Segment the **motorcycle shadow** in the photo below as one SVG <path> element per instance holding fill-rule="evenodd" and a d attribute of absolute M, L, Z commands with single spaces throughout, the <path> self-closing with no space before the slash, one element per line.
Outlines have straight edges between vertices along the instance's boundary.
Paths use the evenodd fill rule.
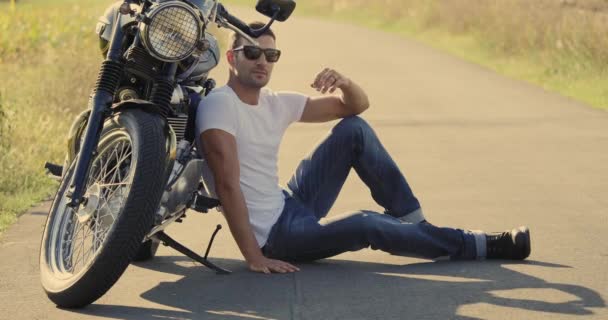
<path fill-rule="evenodd" d="M 142 268 L 183 276 L 175 282 L 162 282 L 140 295 L 144 299 L 168 308 L 149 308 L 112 305 L 92 305 L 81 313 L 118 319 L 286 319 L 300 318 L 321 319 L 403 319 L 404 315 L 413 319 L 478 319 L 479 315 L 506 311 L 513 315 L 535 316 L 539 312 L 570 315 L 594 315 L 594 308 L 604 308 L 605 303 L 600 294 L 584 286 L 550 282 L 515 270 L 524 268 L 537 274 L 544 269 L 565 268 L 575 269 L 568 266 L 537 261 L 514 263 L 504 261 L 468 262 L 418 262 L 402 265 L 390 265 L 378 263 L 330 259 L 297 265 L 302 269 L 299 273 L 267 275 L 249 272 L 242 260 L 214 259 L 217 263 L 235 272 L 230 275 L 218 275 L 184 257 L 159 257 L 153 261 L 136 265 Z"/>

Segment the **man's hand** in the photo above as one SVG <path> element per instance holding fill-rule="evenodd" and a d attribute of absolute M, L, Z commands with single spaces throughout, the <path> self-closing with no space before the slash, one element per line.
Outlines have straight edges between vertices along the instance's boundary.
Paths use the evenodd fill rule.
<path fill-rule="evenodd" d="M 329 90 L 329 93 L 332 93 L 338 88 L 342 89 L 346 87 L 350 86 L 351 80 L 345 77 L 341 74 L 334 70 L 329 68 L 325 68 L 324 70 L 319 73 L 316 77 L 314 81 L 311 85 L 311 87 L 324 94 Z"/>
<path fill-rule="evenodd" d="M 248 261 L 249 269 L 256 272 L 262 272 L 268 274 L 272 272 L 285 273 L 289 273 L 301 270 L 300 269 L 288 263 L 283 261 L 270 259 L 263 256 L 252 261 Z"/>
<path fill-rule="evenodd" d="M 311 87 L 324 94 L 327 92 L 332 93 L 338 88 L 342 91 L 341 97 L 333 95 L 328 96 L 310 97 L 307 101 L 300 122 L 325 122 L 360 114 L 369 107 L 369 100 L 362 88 L 353 81 L 334 70 L 330 68 L 324 68 L 316 77 Z"/>

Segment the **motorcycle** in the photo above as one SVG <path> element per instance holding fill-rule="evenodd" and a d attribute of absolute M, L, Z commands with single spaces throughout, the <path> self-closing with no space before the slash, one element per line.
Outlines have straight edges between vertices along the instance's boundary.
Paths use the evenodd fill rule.
<path fill-rule="evenodd" d="M 204 160 L 196 150 L 195 123 L 198 102 L 215 87 L 215 81 L 207 75 L 219 63 L 219 49 L 216 39 L 206 28 L 212 24 L 235 31 L 252 43 L 276 21 L 285 21 L 295 9 L 295 0 L 258 0 L 256 10 L 270 18 L 263 28 L 253 29 L 232 14 L 217 0 L 126 0 L 117 2 L 107 9 L 97 26 L 101 50 L 105 58 L 101 65 L 97 81 L 89 100 L 88 107 L 73 123 L 68 136 L 67 151 L 63 165 L 48 163 L 44 166 L 61 181 L 49 212 L 41 242 L 40 261 L 41 283 L 49 299 L 60 307 L 77 308 L 93 303 L 113 286 L 132 261 L 153 259 L 160 242 L 167 245 L 220 274 L 231 273 L 208 260 L 209 251 L 221 224 L 216 227 L 203 257 L 168 236 L 164 231 L 172 222 L 182 222 L 187 209 L 205 212 L 220 205 L 218 200 L 210 196 L 202 174 Z"/>

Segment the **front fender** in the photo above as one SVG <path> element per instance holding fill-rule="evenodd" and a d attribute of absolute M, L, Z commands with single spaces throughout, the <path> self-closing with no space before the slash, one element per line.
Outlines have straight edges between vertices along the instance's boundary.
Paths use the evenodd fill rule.
<path fill-rule="evenodd" d="M 62 176 L 64 175 L 66 170 L 75 158 L 79 150 L 81 137 L 86 128 L 91 110 L 87 109 L 79 114 L 75 119 L 72 124 L 67 138 L 67 149 L 66 158 L 64 163 Z"/>
<path fill-rule="evenodd" d="M 87 109 L 79 114 L 72 123 L 67 139 L 67 148 L 66 157 L 63 168 L 66 170 L 76 157 L 79 151 L 81 138 L 86 128 L 91 110 Z M 161 107 L 146 100 L 136 99 L 124 101 L 112 105 L 112 112 L 117 113 L 124 110 L 137 108 L 147 112 L 155 113 L 161 115 Z M 167 125 L 167 149 L 170 153 L 169 159 L 174 160 L 176 156 L 176 137 L 175 133 L 170 126 Z"/>
<path fill-rule="evenodd" d="M 162 115 L 162 107 L 147 100 L 139 99 L 131 99 L 116 103 L 111 106 L 112 112 L 115 113 L 123 110 L 128 109 L 136 108 L 146 112 L 154 113 Z"/>
<path fill-rule="evenodd" d="M 137 99 L 130 99 L 113 104 L 111 108 L 113 113 L 117 113 L 125 110 L 132 109 L 139 109 L 148 112 L 157 114 L 161 117 L 164 113 L 162 107 L 147 100 Z M 176 157 L 176 148 L 177 144 L 176 139 L 176 135 L 173 129 L 168 125 L 166 125 L 166 135 L 168 139 L 167 144 L 167 149 L 170 153 L 169 154 L 169 158 L 172 162 Z"/>

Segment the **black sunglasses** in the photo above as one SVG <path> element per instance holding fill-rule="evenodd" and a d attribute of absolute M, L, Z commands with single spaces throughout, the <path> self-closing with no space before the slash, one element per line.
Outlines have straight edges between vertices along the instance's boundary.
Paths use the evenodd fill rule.
<path fill-rule="evenodd" d="M 257 46 L 247 45 L 246 45 L 233 49 L 233 51 L 243 51 L 245 58 L 252 60 L 256 60 L 264 53 L 266 61 L 270 63 L 274 63 L 278 61 L 281 54 L 281 50 L 269 48 L 263 49 Z"/>

